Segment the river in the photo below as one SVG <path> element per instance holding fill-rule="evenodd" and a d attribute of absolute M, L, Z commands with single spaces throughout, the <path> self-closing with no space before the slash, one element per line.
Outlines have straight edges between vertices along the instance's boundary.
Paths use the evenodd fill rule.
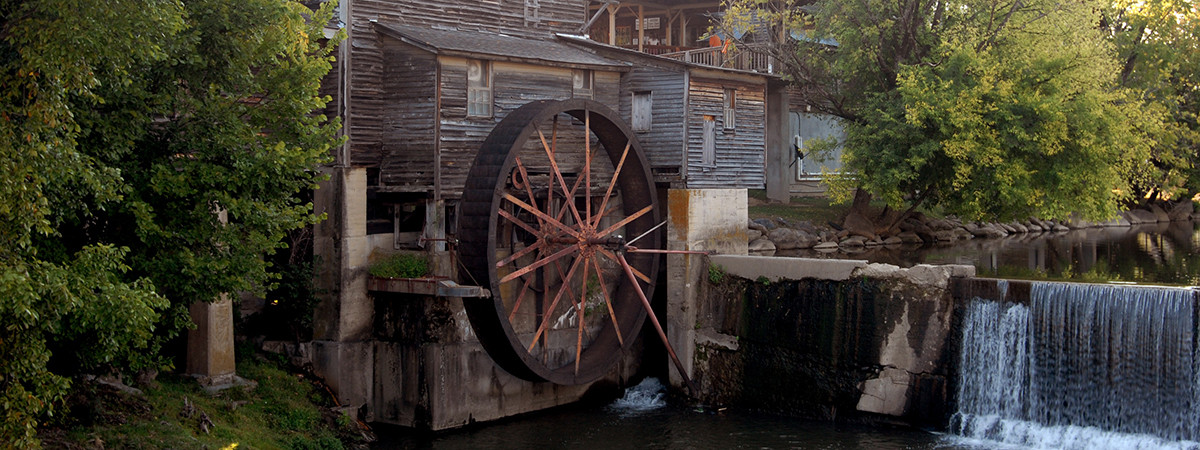
<path fill-rule="evenodd" d="M 396 427 L 377 429 L 380 439 L 372 448 L 385 449 L 770 449 L 794 448 L 815 449 L 922 449 L 995 448 L 995 442 L 984 444 L 938 433 L 906 428 L 893 428 L 811 421 L 750 411 L 730 409 L 718 411 L 672 403 L 664 398 L 662 384 L 651 378 L 628 390 L 624 397 L 608 404 L 568 406 L 511 419 L 443 433 L 423 433 Z"/>
<path fill-rule="evenodd" d="M 1065 232 L 1018 234 L 996 239 L 975 239 L 930 245 L 913 245 L 866 248 L 855 252 L 838 251 L 827 253 L 810 250 L 780 252 L 778 256 L 795 256 L 815 258 L 859 259 L 908 267 L 918 264 L 967 264 L 976 266 L 978 276 L 985 277 L 1092 282 L 1117 282 L 1170 285 L 1200 285 L 1200 224 L 1188 221 L 1124 227 L 1079 229 Z"/>

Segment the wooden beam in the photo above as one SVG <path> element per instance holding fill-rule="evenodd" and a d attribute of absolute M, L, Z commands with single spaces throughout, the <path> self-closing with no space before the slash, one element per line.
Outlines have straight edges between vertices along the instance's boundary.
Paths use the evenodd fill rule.
<path fill-rule="evenodd" d="M 639 5 L 638 10 L 637 24 L 639 40 L 638 47 L 638 52 L 644 52 L 645 42 L 645 19 L 644 10 L 643 6 Z"/>
<path fill-rule="evenodd" d="M 609 4 L 607 7 L 609 14 L 609 35 L 608 44 L 615 46 L 616 44 L 616 14 L 619 7 L 613 4 Z"/>

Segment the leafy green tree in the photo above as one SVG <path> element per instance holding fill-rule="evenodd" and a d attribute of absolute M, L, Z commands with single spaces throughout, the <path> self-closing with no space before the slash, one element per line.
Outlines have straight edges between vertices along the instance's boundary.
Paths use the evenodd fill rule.
<path fill-rule="evenodd" d="M 213 300 L 219 293 L 263 289 L 271 284 L 270 268 L 263 256 L 277 250 L 286 231 L 315 222 L 311 206 L 295 194 L 314 185 L 330 148 L 337 143 L 337 124 L 316 113 L 328 101 L 317 90 L 331 64 L 321 29 L 331 13 L 332 1 L 316 14 L 297 2 L 281 0 L 109 0 L 10 0 L 0 2 L 0 267 L 0 409 L 0 438 L 17 446 L 36 446 L 36 425 L 59 409 L 71 375 L 83 372 L 126 372 L 170 364 L 160 351 L 162 344 L 190 326 L 186 310 L 193 302 Z"/>
<path fill-rule="evenodd" d="M 1120 85 L 1134 91 L 1145 109 L 1169 117 L 1159 127 L 1147 129 L 1147 133 L 1154 141 L 1149 158 L 1137 162 L 1127 174 L 1134 200 L 1154 200 L 1165 194 L 1187 197 L 1200 191 L 1200 121 L 1196 118 L 1200 111 L 1200 3 L 1193 1 L 1156 0 L 1142 1 L 1117 0 L 1105 11 L 1101 25 L 1115 46 L 1120 67 L 1118 78 Z"/>
<path fill-rule="evenodd" d="M 967 219 L 1064 218 L 1074 213 L 1093 220 L 1112 217 L 1130 191 L 1125 174 L 1137 162 L 1147 159 L 1152 145 L 1148 130 L 1161 129 L 1164 116 L 1143 110 L 1134 92 L 1120 88 L 1114 50 L 1097 25 L 1104 4 L 1096 1 L 1010 0 L 919 1 L 909 0 L 818 1 L 803 7 L 792 1 L 734 0 L 723 26 L 753 26 L 781 29 L 800 39 L 778 40 L 768 49 L 783 58 L 785 73 L 815 109 L 841 118 L 847 134 L 843 152 L 843 168 L 850 175 L 832 179 L 835 197 L 847 198 L 855 192 L 874 194 L 894 207 L 930 205 Z"/>

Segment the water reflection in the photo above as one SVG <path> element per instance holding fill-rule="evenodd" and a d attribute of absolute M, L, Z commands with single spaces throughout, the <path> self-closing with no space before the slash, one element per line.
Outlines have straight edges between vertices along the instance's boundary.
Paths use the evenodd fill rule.
<path fill-rule="evenodd" d="M 780 252 L 779 256 L 797 256 L 819 258 L 862 259 L 907 267 L 918 264 L 968 264 L 976 266 L 978 276 L 1035 279 L 1053 279 L 1077 281 L 1121 281 L 1148 284 L 1183 285 L 1200 285 L 1200 233 L 1195 222 L 1173 222 L 1117 228 L 1094 228 L 1055 233 L 1039 233 L 1019 234 L 997 239 L 976 239 L 924 246 L 916 245 L 871 248 L 857 253 L 822 253 L 812 250 Z"/>

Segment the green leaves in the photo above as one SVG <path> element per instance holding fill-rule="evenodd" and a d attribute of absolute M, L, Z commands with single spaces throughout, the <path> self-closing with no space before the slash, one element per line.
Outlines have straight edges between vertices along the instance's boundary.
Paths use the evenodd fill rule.
<path fill-rule="evenodd" d="M 338 123 L 315 113 L 329 100 L 318 93 L 320 81 L 330 67 L 329 46 L 320 35 L 335 2 L 326 2 L 316 14 L 298 2 L 271 0 L 119 0 L 100 2 L 73 0 L 29 0 L 4 3 L 0 52 L 0 248 L 0 356 L 0 436 L 13 436 L 19 446 L 36 445 L 33 431 L 38 420 L 53 413 L 68 384 L 66 376 L 82 371 L 131 371 L 170 364 L 158 351 L 161 343 L 189 327 L 187 307 L 196 301 L 211 301 L 222 293 L 264 289 L 274 277 L 265 256 L 281 247 L 284 233 L 316 222 L 311 205 L 299 194 L 315 185 L 319 168 L 337 142 Z"/>

